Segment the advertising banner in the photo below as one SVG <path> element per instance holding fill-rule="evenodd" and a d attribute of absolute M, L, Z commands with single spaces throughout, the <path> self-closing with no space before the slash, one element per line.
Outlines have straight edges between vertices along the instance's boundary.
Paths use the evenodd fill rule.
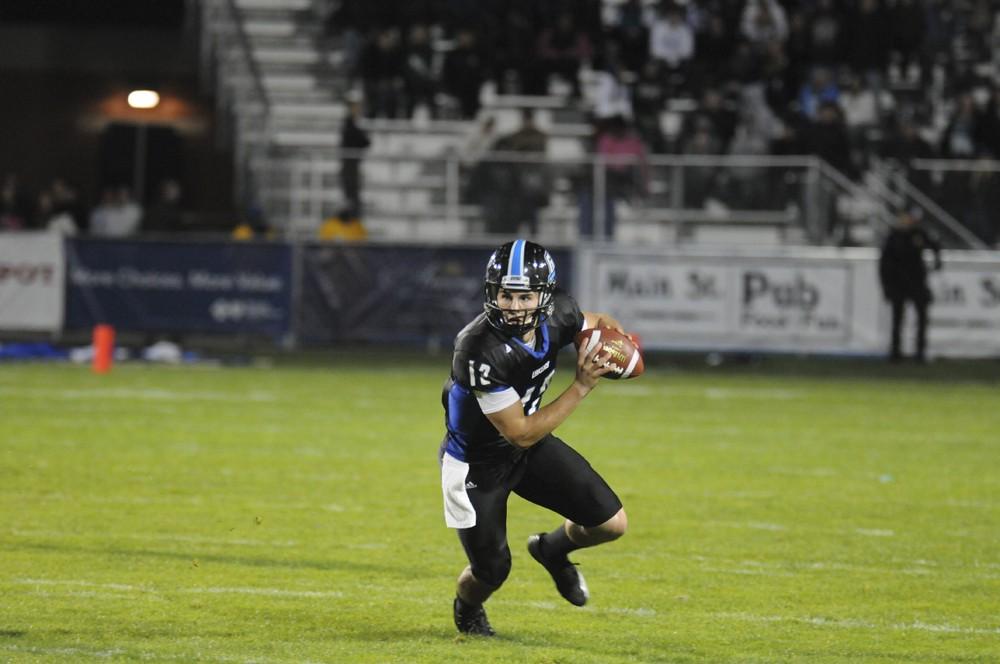
<path fill-rule="evenodd" d="M 598 260 L 587 277 L 596 290 L 580 305 L 587 309 L 611 313 L 621 320 L 630 321 L 630 326 L 644 338 L 671 337 L 678 335 L 705 335 L 718 337 L 726 334 L 729 328 L 731 279 L 727 267 L 701 261 L 681 258 L 664 262 L 661 257 L 638 256 L 623 260 Z"/>
<path fill-rule="evenodd" d="M 63 239 L 59 233 L 2 233 L 0 237 L 0 329 L 20 331 L 57 331 L 62 327 L 64 304 L 64 272 Z"/>
<path fill-rule="evenodd" d="M 944 270 L 931 274 L 930 281 L 934 300 L 929 311 L 929 347 L 934 353 L 970 356 L 1000 356 L 1000 262 L 979 261 L 961 257 L 953 251 L 945 255 Z M 907 343 L 913 338 L 913 314 L 907 311 L 910 330 L 905 333 L 903 341 Z"/>
<path fill-rule="evenodd" d="M 578 256 L 578 293 L 582 306 L 614 314 L 631 330 L 641 334 L 646 348 L 666 350 L 697 350 L 803 352 L 880 355 L 888 352 L 889 309 L 883 298 L 878 277 L 878 251 L 874 249 L 801 248 L 713 253 L 706 251 L 654 251 L 591 247 L 582 249 Z M 930 280 L 935 299 L 930 309 L 929 352 L 932 356 L 968 357 L 1000 356 L 1000 254 L 989 252 L 976 256 L 968 252 L 945 252 L 943 271 L 933 273 Z M 904 348 L 912 346 L 914 314 L 907 312 L 909 329 L 904 331 Z"/>
<path fill-rule="evenodd" d="M 807 261 L 755 256 L 726 257 L 701 254 L 660 254 L 606 250 L 584 251 L 580 272 L 581 298 L 587 308 L 610 312 L 642 336 L 646 347 L 666 349 L 737 348 L 781 349 L 825 349 L 846 347 L 851 335 L 851 266 L 845 261 Z"/>
<path fill-rule="evenodd" d="M 483 282 L 487 260 L 496 246 L 342 245 L 310 244 L 302 249 L 302 278 L 298 336 L 305 343 L 325 343 L 338 341 L 416 343 L 450 347 L 457 333 L 483 310 Z M 567 251 L 552 250 L 560 285 L 571 285 L 571 255 Z"/>
<path fill-rule="evenodd" d="M 736 314 L 733 332 L 741 338 L 760 340 L 767 343 L 782 341 L 807 339 L 838 344 L 846 342 L 850 333 L 849 310 L 848 306 L 850 273 L 847 265 L 828 266 L 804 263 L 788 265 L 735 265 L 730 268 L 737 281 Z"/>
<path fill-rule="evenodd" d="M 292 253 L 289 245 L 277 244 L 221 242 L 157 242 L 79 239 L 67 241 L 67 284 L 66 327 L 72 329 L 88 328 L 98 323 L 107 323 L 123 330 L 159 332 L 244 333 L 278 337 L 290 332 L 292 288 Z"/>

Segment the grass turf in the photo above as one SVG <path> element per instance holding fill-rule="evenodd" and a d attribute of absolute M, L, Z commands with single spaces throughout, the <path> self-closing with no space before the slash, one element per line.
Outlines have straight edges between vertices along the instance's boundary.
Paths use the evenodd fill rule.
<path fill-rule="evenodd" d="M 498 638 L 458 638 L 451 623 L 451 598 L 464 558 L 456 538 L 443 524 L 436 454 L 444 423 L 438 396 L 449 359 L 395 354 L 364 363 L 321 355 L 268 367 L 229 368 L 120 366 L 104 377 L 66 365 L 34 364 L 0 366 L 0 661 L 441 662 L 459 659 L 489 662 L 994 662 L 1000 659 L 1000 406 L 995 366 L 878 367 L 863 363 L 777 361 L 769 366 L 724 366 L 713 371 L 670 361 L 656 363 L 637 381 L 601 384 L 558 433 L 588 457 L 623 498 L 631 531 L 619 542 L 574 554 L 591 585 L 592 603 L 581 610 L 564 603 L 523 547 L 528 534 L 556 526 L 557 517 L 512 496 L 508 522 L 515 567 L 507 584 L 487 605 Z M 565 364 L 548 395 L 558 395 L 572 376 Z"/>

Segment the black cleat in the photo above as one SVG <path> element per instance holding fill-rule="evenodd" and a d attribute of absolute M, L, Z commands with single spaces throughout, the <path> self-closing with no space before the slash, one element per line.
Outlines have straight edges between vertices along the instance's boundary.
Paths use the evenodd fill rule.
<path fill-rule="evenodd" d="M 584 578 L 577 569 L 575 564 L 569 561 L 565 556 L 560 560 L 553 560 L 546 557 L 542 552 L 542 538 L 544 534 L 537 534 L 529 537 L 527 547 L 532 557 L 544 567 L 552 577 L 561 596 L 575 606 L 584 606 L 589 598 L 589 591 Z"/>
<path fill-rule="evenodd" d="M 460 633 L 488 637 L 496 635 L 488 620 L 485 610 L 481 604 L 477 607 L 472 607 L 466 604 L 456 597 L 454 601 L 454 617 L 455 625 Z"/>

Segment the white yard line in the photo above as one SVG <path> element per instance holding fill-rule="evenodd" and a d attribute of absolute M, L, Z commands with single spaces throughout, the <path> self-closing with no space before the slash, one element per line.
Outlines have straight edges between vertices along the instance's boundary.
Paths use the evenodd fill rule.
<path fill-rule="evenodd" d="M 900 631 L 916 631 L 940 633 L 968 634 L 981 635 L 1000 635 L 1000 627 L 967 627 L 948 624 L 932 624 L 923 622 L 880 624 L 858 619 L 833 619 L 821 617 L 801 616 L 763 616 L 749 613 L 731 612 L 720 612 L 709 615 L 724 620 L 733 620 L 756 623 L 775 623 L 788 622 L 843 629 L 888 629 Z"/>
<path fill-rule="evenodd" d="M 222 538 L 191 535 L 127 533 L 115 533 L 103 536 L 105 540 L 128 539 L 140 541 L 160 541 L 202 544 L 234 545 L 258 547 L 277 547 L 290 548 L 299 545 L 295 540 L 263 540 L 240 538 Z M 14 530 L 9 531 L 11 535 L 16 537 L 58 539 L 69 539 L 81 537 L 90 537 L 91 533 L 82 533 L 36 530 Z"/>
<path fill-rule="evenodd" d="M 79 657 L 102 659 L 108 659 L 125 656 L 129 659 L 136 658 L 146 661 L 214 662 L 231 663 L 236 662 L 244 664 L 319 664 L 305 660 L 283 660 L 257 656 L 244 656 L 206 655 L 201 652 L 194 654 L 178 655 L 166 654 L 161 652 L 137 651 L 122 649 L 101 650 L 71 647 L 60 648 L 54 647 L 21 646 L 12 644 L 0 644 L 0 650 L 10 652 L 37 655 Z"/>
<path fill-rule="evenodd" d="M 107 592 L 96 590 L 70 590 L 66 589 L 58 590 L 49 590 L 41 589 L 36 587 L 26 591 L 25 594 L 37 597 L 54 598 L 66 597 L 86 599 L 116 600 L 135 601 L 134 595 L 129 591 L 111 592 Z M 143 596 L 143 599 L 150 599 L 162 602 L 167 600 L 153 593 L 148 593 Z"/>
<path fill-rule="evenodd" d="M 819 571 L 842 571 L 860 573 L 870 573 L 882 575 L 887 574 L 899 574 L 913 576 L 924 576 L 932 574 L 932 570 L 919 566 L 924 563 L 914 561 L 910 564 L 918 566 L 914 567 L 887 568 L 883 567 L 855 565 L 844 563 L 821 561 L 806 564 L 804 569 Z M 975 578 L 982 578 L 978 576 Z"/>
<path fill-rule="evenodd" d="M 794 623 L 841 629 L 889 630 L 978 635 L 1000 635 L 1000 627 L 973 627 L 944 623 L 929 623 L 921 621 L 881 624 L 865 620 L 850 618 L 841 619 L 809 616 L 791 616 L 761 615 L 743 612 L 715 612 L 707 615 L 715 619 L 757 623 Z M 161 590 L 135 585 L 112 583 L 97 583 L 84 580 L 67 579 L 63 580 L 23 578 L 13 580 L 16 585 L 54 587 L 64 586 L 159 594 L 181 593 L 200 594 L 238 594 L 301 598 L 343 598 L 351 595 L 338 591 L 309 591 L 278 588 L 230 587 L 197 587 Z M 583 611 L 650 618 L 658 616 L 656 609 L 642 607 L 613 607 L 587 606 Z M 562 603 L 546 601 L 523 601 L 496 599 L 490 604 L 550 611 L 564 608 Z M 125 651 L 87 651 L 69 648 L 38 650 L 47 654 L 85 654 L 96 657 L 109 657 L 125 654 Z M 442 600 L 426 597 L 404 596 L 393 599 L 400 601 L 409 601 L 427 605 L 440 604 Z M 70 591 L 71 596 L 118 598 L 119 596 L 109 593 Z M 17 646 L 4 646 L 8 650 L 19 650 Z"/>
<path fill-rule="evenodd" d="M 162 590 L 150 587 L 113 583 L 99 583 L 82 580 L 67 579 L 61 580 L 26 578 L 22 578 L 13 580 L 15 584 L 27 586 L 63 586 L 92 588 L 130 592 L 161 594 L 181 593 L 186 594 L 203 594 L 224 595 L 228 594 L 302 598 L 342 598 L 346 594 L 340 591 L 326 591 L 296 590 L 280 588 L 254 587 L 200 587 L 174 588 Z M 107 598 L 115 595 L 108 594 Z"/>
<path fill-rule="evenodd" d="M 866 537 L 894 537 L 897 533 L 891 529 L 868 528 L 858 527 L 842 529 L 831 529 L 813 528 L 805 526 L 789 525 L 775 523 L 750 521 L 743 522 L 733 521 L 704 521 L 700 524 L 707 526 L 779 532 L 799 532 L 822 533 L 841 535 L 858 535 Z"/>
<path fill-rule="evenodd" d="M 642 607 L 613 607 L 589 605 L 574 610 L 604 614 L 626 615 L 647 618 L 655 617 L 657 613 L 655 609 Z M 490 600 L 490 604 L 508 607 L 560 611 L 565 609 L 567 605 L 563 602 L 537 601 L 522 601 L 497 598 Z M 408 598 L 399 599 L 415 601 L 427 605 L 440 605 L 443 600 L 427 598 Z"/>
<path fill-rule="evenodd" d="M 790 400 L 803 397 L 804 393 L 800 391 L 775 388 L 706 388 L 703 395 L 710 400 L 748 399 L 777 400 Z"/>
<path fill-rule="evenodd" d="M 241 403 L 254 402 L 274 402 L 279 400 L 277 396 L 269 392 L 255 391 L 240 394 L 206 391 L 197 392 L 168 390 L 164 389 L 118 388 L 62 389 L 20 387 L 0 387 L 0 396 L 53 398 L 71 400 L 85 399 L 92 400 L 117 399 L 135 401 L 211 401 Z"/>
<path fill-rule="evenodd" d="M 601 389 L 610 395 L 632 397 L 647 396 L 684 397 L 703 398 L 711 400 L 751 399 L 758 400 L 791 400 L 806 397 L 806 392 L 802 390 L 793 390 L 777 388 L 721 388 L 711 387 L 707 388 L 659 387 L 644 385 L 630 385 L 609 385 Z"/>
<path fill-rule="evenodd" d="M 709 521 L 702 524 L 724 527 L 763 530 L 786 530 L 792 532 L 824 534 L 842 536 L 854 536 L 884 538 L 890 538 L 907 534 L 900 531 L 884 528 L 850 527 L 835 529 L 821 528 L 798 525 L 790 526 L 780 526 L 780 524 L 773 524 L 774 528 L 769 528 L 764 524 L 752 522 L 733 522 Z M 951 538 L 960 538 L 975 539 L 981 542 L 991 542 L 995 539 L 988 536 L 994 533 L 985 533 L 982 529 L 976 530 L 965 529 L 954 531 L 944 531 L 943 534 Z"/>
<path fill-rule="evenodd" d="M 789 530 L 789 527 L 782 524 L 763 522 L 733 521 L 704 520 L 698 521 L 698 525 L 710 528 L 726 528 L 741 529 L 760 530 L 776 532 L 784 532 Z"/>
<path fill-rule="evenodd" d="M 781 577 L 793 577 L 798 575 L 791 572 L 785 572 L 771 571 L 766 569 L 754 568 L 730 568 L 702 567 L 699 571 L 720 574 L 730 574 L 754 576 Z"/>
<path fill-rule="evenodd" d="M 1000 501 L 995 502 L 956 500 L 945 500 L 938 503 L 931 503 L 928 505 L 935 506 L 940 505 L 965 509 L 971 509 L 994 510 L 1000 509 Z"/>
<path fill-rule="evenodd" d="M 894 560 L 898 567 L 859 565 L 835 561 L 817 561 L 799 560 L 777 561 L 739 560 L 697 555 L 659 555 L 656 560 L 689 562 L 693 561 L 701 564 L 700 571 L 716 573 L 725 573 L 770 576 L 793 576 L 814 572 L 841 572 L 865 574 L 886 575 L 925 576 L 937 573 L 957 574 L 966 577 L 983 580 L 993 580 L 999 575 L 990 573 L 982 574 L 979 570 L 1000 568 L 998 564 L 975 562 L 966 566 L 954 565 L 943 566 L 939 563 L 923 560 Z M 622 552 L 617 555 L 633 558 L 642 556 L 626 552 Z M 618 576 L 613 572 L 609 574 L 613 578 L 632 578 L 627 576 Z M 662 575 L 648 578 L 662 580 Z M 665 562 L 668 567 L 672 564 Z"/>
<path fill-rule="evenodd" d="M 27 653 L 41 655 L 80 656 L 92 658 L 107 659 L 126 654 L 127 651 L 121 649 L 101 650 L 94 650 L 81 648 L 69 647 L 64 648 L 42 647 L 28 647 L 10 644 L 1 644 L 0 649 L 5 651 Z M 168 659 L 175 659 L 169 656 Z"/>
<path fill-rule="evenodd" d="M 348 592 L 296 590 L 279 588 L 237 587 L 196 587 L 161 589 L 151 587 L 116 583 L 101 583 L 78 579 L 52 579 L 20 578 L 12 580 L 12 584 L 29 587 L 35 586 L 38 593 L 47 593 L 43 588 L 57 588 L 61 587 L 94 589 L 89 591 L 63 591 L 63 594 L 79 597 L 84 596 L 93 598 L 120 599 L 121 595 L 109 592 L 102 594 L 98 590 L 105 590 L 160 595 L 168 595 L 176 593 L 220 595 L 235 594 L 312 599 L 335 599 L 359 597 Z M 642 607 L 592 607 L 582 607 L 587 611 L 644 617 L 654 617 L 657 613 L 654 609 Z M 496 599 L 491 604 L 504 606 L 553 610 L 562 609 L 564 604 L 554 602 L 524 601 Z M 443 599 L 405 595 L 393 598 L 394 601 L 413 602 L 429 605 L 447 604 L 447 598 Z M 359 594 L 368 597 L 371 593 L 371 587 L 358 588 Z"/>
<path fill-rule="evenodd" d="M 345 598 L 345 593 L 338 591 L 322 591 L 292 590 L 277 588 L 237 587 L 206 587 L 202 588 L 194 587 L 170 591 L 191 594 L 228 594 L 253 595 L 279 597 L 310 598 Z"/>
<path fill-rule="evenodd" d="M 200 496 L 194 496 L 166 498 L 142 496 L 131 496 L 123 497 L 87 495 L 83 496 L 76 496 L 56 492 L 42 495 L 41 501 L 70 501 L 76 503 L 88 503 L 122 505 L 168 505 L 172 506 L 185 505 L 201 505 L 206 504 L 206 500 Z M 337 503 L 322 504 L 304 502 L 294 503 L 285 503 L 269 501 L 244 503 L 239 501 L 235 501 L 242 507 L 257 509 L 262 513 L 271 513 L 283 510 L 302 510 L 336 512 L 353 512 L 360 511 L 361 507 L 344 505 Z M 321 477 L 328 481 L 340 479 L 342 475 L 335 473 L 330 473 Z M 321 476 L 313 476 L 314 480 Z"/>
<path fill-rule="evenodd" d="M 839 474 L 834 469 L 822 467 L 812 468 L 770 467 L 768 471 L 775 474 L 796 476 L 815 477 L 834 477 Z"/>
<path fill-rule="evenodd" d="M 134 496 L 122 497 L 89 495 L 85 496 L 70 496 L 62 494 L 49 494 L 43 498 L 55 500 L 67 500 L 75 502 L 84 502 L 102 504 L 154 505 L 203 505 L 206 501 L 200 496 L 191 496 L 183 497 L 179 496 L 168 498 L 141 496 Z"/>

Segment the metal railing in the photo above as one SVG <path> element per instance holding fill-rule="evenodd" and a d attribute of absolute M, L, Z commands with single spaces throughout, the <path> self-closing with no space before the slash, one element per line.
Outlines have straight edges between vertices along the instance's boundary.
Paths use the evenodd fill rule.
<path fill-rule="evenodd" d="M 248 205 L 255 191 L 255 174 L 250 165 L 256 153 L 266 149 L 271 103 L 235 0 L 200 0 L 201 15 L 200 64 L 202 80 L 216 93 L 216 116 L 220 124 L 216 135 L 234 150 L 234 193 L 237 203 L 242 206 Z M 256 141 L 243 140 L 247 136 L 258 136 Z"/>
<path fill-rule="evenodd" d="M 940 187 L 941 179 L 937 174 L 942 171 L 961 173 L 966 171 L 961 162 L 950 160 L 916 160 L 907 167 L 893 161 L 878 161 L 870 173 L 869 188 L 890 200 L 894 210 L 915 209 L 922 214 L 925 224 L 938 236 L 945 246 L 952 248 L 973 249 L 984 249 L 988 248 L 982 237 L 971 229 L 965 212 L 970 209 L 970 200 L 966 195 L 952 201 L 952 205 L 942 204 L 945 200 Z M 937 170 L 927 168 L 934 165 Z"/>
<path fill-rule="evenodd" d="M 969 160 L 917 159 L 909 163 L 909 179 L 937 205 L 955 219 L 957 224 L 976 239 L 971 245 L 977 248 L 996 246 L 1000 241 L 1000 160 L 984 159 Z"/>
<path fill-rule="evenodd" d="M 214 83 L 219 113 L 234 152 L 236 200 L 240 208 L 259 207 L 269 225 L 291 236 L 312 235 L 323 220 L 341 213 L 346 204 L 340 181 L 342 164 L 360 158 L 364 174 L 363 216 L 375 234 L 435 237 L 442 234 L 510 233 L 513 228 L 554 233 L 563 239 L 616 237 L 630 232 L 636 241 L 683 242 L 707 228 L 728 226 L 770 230 L 781 241 L 815 244 L 876 244 L 900 209 L 917 207 L 949 247 L 979 249 L 996 242 L 1000 161 L 916 160 L 903 170 L 877 167 L 859 184 L 814 157 L 676 155 L 651 157 L 644 162 L 611 162 L 598 158 L 569 160 L 543 156 L 492 153 L 487 159 L 471 164 L 455 152 L 433 157 L 400 154 L 358 153 L 328 148 L 295 150 L 283 153 L 272 130 L 271 103 L 235 0 L 200 0 L 202 79 Z M 330 12 L 331 0 L 309 0 L 318 18 Z"/>
<path fill-rule="evenodd" d="M 342 168 L 353 160 L 360 161 L 363 218 L 373 236 L 438 238 L 458 234 L 469 236 L 523 232 L 560 241 L 607 238 L 664 244 L 698 241 L 726 232 L 737 241 L 823 245 L 844 243 L 845 236 L 860 244 L 874 244 L 892 220 L 891 201 L 873 194 L 815 157 L 680 155 L 611 160 L 600 157 L 572 159 L 514 153 L 491 153 L 485 158 L 471 162 L 452 152 L 436 158 L 394 151 L 390 154 L 331 149 L 260 157 L 252 166 L 261 175 L 259 194 L 268 222 L 289 236 L 312 236 L 323 220 L 343 214 L 348 204 L 343 191 Z"/>

